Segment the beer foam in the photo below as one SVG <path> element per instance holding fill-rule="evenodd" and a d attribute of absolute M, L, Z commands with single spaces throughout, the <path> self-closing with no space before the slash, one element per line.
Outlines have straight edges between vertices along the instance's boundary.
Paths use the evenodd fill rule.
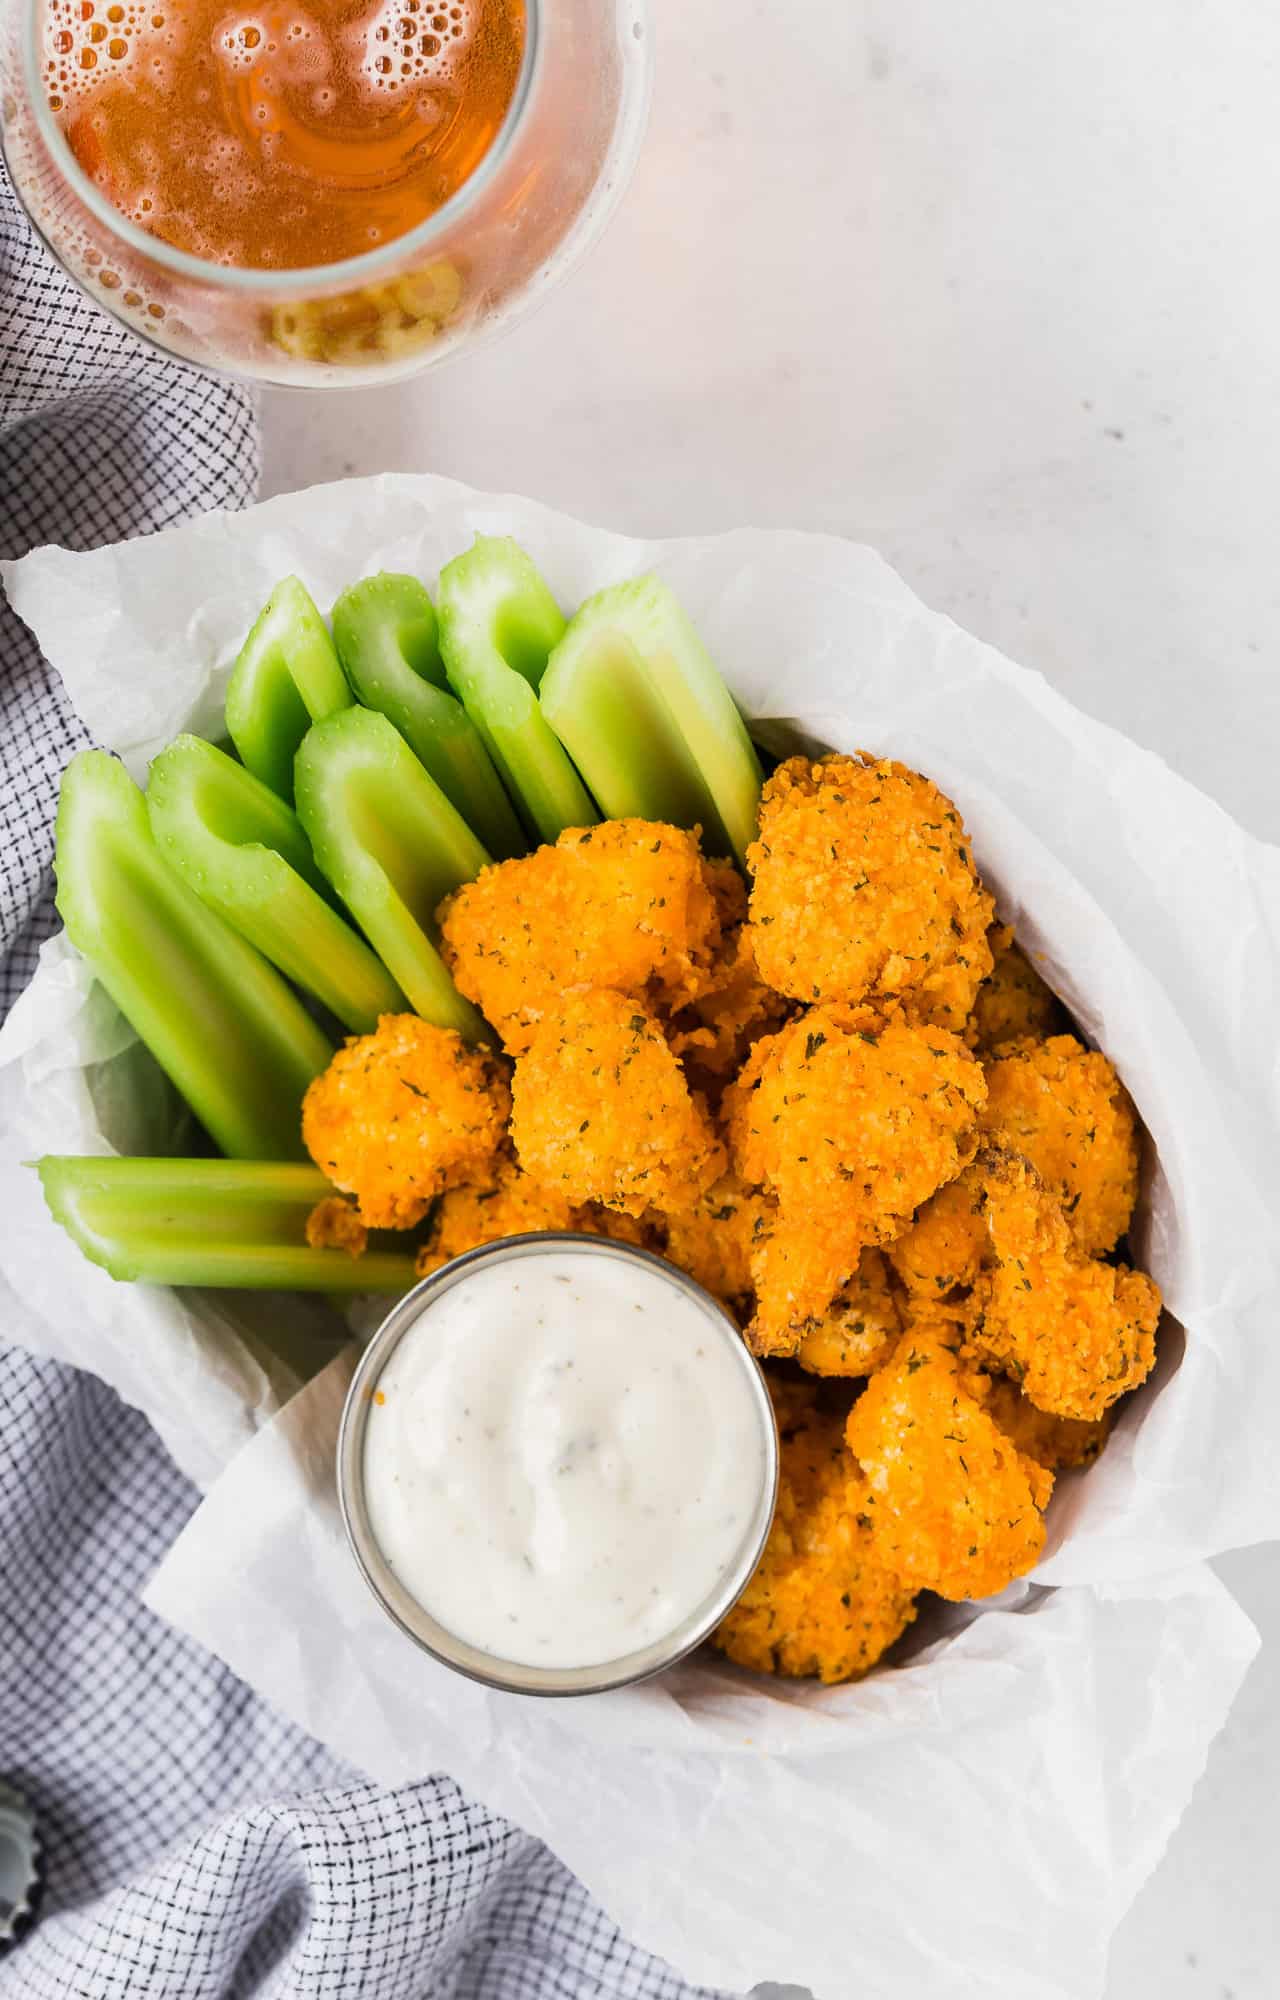
<path fill-rule="evenodd" d="M 45 0 L 44 13 L 44 73 L 52 108 L 58 112 L 88 98 L 103 80 L 145 62 L 154 81 L 164 85 L 171 73 L 167 59 L 182 45 L 182 0 Z M 343 31 L 351 74 L 371 90 L 399 93 L 450 79 L 472 32 L 472 0 L 378 0 L 371 10 Z M 323 84 L 333 59 L 325 29 L 302 9 L 263 9 L 232 16 L 219 29 L 212 50 L 226 70 L 243 76 L 269 59 L 276 74 L 269 81 L 315 82 L 314 108 L 323 114 L 335 101 Z"/>
<path fill-rule="evenodd" d="M 181 44 L 181 25 L 165 5 L 157 7 L 156 0 L 46 0 L 43 17 L 44 76 L 52 110 L 62 111 L 89 98 L 100 83 L 146 59 L 160 81 L 166 72 L 165 52 L 174 52 Z"/>
<path fill-rule="evenodd" d="M 447 81 L 456 74 L 457 62 L 472 32 L 471 0 L 379 0 L 375 7 L 348 31 L 357 76 L 373 91 L 400 93 Z"/>

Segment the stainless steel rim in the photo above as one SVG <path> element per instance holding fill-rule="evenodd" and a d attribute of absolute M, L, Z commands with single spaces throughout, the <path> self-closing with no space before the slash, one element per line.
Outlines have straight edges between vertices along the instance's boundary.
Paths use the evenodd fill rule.
<path fill-rule="evenodd" d="M 392 1308 L 366 1346 L 350 1385 L 342 1415 L 337 1448 L 337 1487 L 347 1539 L 365 1582 L 387 1616 L 424 1651 L 440 1663 L 481 1684 L 503 1692 L 552 1697 L 599 1693 L 638 1683 L 675 1664 L 705 1641 L 737 1600 L 759 1561 L 773 1520 L 778 1488 L 779 1450 L 774 1412 L 763 1374 L 726 1310 L 693 1279 L 653 1253 L 608 1239 L 567 1232 L 540 1232 L 506 1239 L 468 1251 L 422 1281 Z M 370 1529 L 363 1474 L 364 1439 L 373 1390 L 401 1338 L 423 1309 L 480 1265 L 565 1250 L 633 1262 L 656 1272 L 675 1289 L 693 1297 L 739 1358 L 760 1415 L 765 1474 L 756 1510 L 738 1562 L 683 1624 L 665 1639 L 616 1660 L 581 1668 L 544 1668 L 501 1659 L 458 1638 L 413 1599 L 386 1565 Z"/>

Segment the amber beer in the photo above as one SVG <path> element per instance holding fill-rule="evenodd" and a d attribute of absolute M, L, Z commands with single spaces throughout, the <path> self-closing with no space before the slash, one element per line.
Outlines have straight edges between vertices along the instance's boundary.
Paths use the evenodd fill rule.
<path fill-rule="evenodd" d="M 441 209 L 474 173 L 506 118 L 520 73 L 525 34 L 525 0 L 373 0 L 364 5 L 318 0 L 227 7 L 224 0 L 44 0 L 43 65 L 49 103 L 79 164 L 114 208 L 149 234 L 204 261 L 233 269 L 293 271 L 352 259 L 402 237 Z"/>
<path fill-rule="evenodd" d="M 0 0 L 0 140 L 14 188 L 48 248 L 86 294 L 150 344 L 194 364 L 270 382 L 325 389 L 402 379 L 512 325 L 572 269 L 598 236 L 626 181 L 642 134 L 650 78 L 648 0 Z"/>

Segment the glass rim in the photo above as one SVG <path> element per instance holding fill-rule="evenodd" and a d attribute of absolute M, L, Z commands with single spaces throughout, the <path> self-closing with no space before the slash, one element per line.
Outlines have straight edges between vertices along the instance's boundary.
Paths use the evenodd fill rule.
<path fill-rule="evenodd" d="M 525 39 L 520 71 L 505 116 L 483 158 L 447 202 L 408 232 L 359 255 L 328 264 L 245 269 L 199 257 L 145 231 L 110 203 L 77 161 L 50 105 L 41 67 L 40 22 L 43 0 L 26 0 L 22 55 L 27 95 L 39 136 L 64 182 L 99 223 L 135 253 L 177 275 L 223 290 L 268 296 L 296 290 L 319 292 L 358 288 L 398 272 L 407 256 L 429 251 L 452 228 L 495 177 L 508 155 L 525 120 L 542 54 L 542 0 L 525 0 Z"/>

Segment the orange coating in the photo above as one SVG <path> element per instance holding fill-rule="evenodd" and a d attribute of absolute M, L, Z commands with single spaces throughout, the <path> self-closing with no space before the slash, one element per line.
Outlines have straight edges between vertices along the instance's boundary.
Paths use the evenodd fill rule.
<path fill-rule="evenodd" d="M 1111 1429 L 1111 1413 L 1091 1421 L 1055 1416 L 1037 1409 L 1012 1381 L 999 1375 L 980 1378 L 984 1385 L 978 1399 L 999 1428 L 1018 1450 L 1053 1472 L 1087 1465 L 1100 1455 Z"/>
<path fill-rule="evenodd" d="M 844 1284 L 824 1316 L 805 1326 L 794 1357 L 804 1369 L 818 1375 L 838 1377 L 865 1377 L 889 1360 L 903 1331 L 902 1313 L 889 1280 L 889 1268 L 881 1252 L 864 1248 L 853 1276 Z"/>
<path fill-rule="evenodd" d="M 865 1674 L 915 1617 L 915 1595 L 879 1560 L 867 1519 L 865 1482 L 843 1441 L 843 1413 L 821 1408 L 815 1385 L 770 1381 L 782 1444 L 778 1508 L 762 1560 L 738 1603 L 715 1633 L 712 1643 L 740 1666 L 787 1676 L 815 1676 L 830 1684 Z"/>
<path fill-rule="evenodd" d="M 474 1183 L 449 1189 L 441 1197 L 432 1216 L 429 1237 L 416 1256 L 417 1276 L 426 1276 L 464 1252 L 507 1237 L 547 1230 L 576 1230 L 582 1228 L 580 1213 L 559 1192 L 543 1189 L 522 1172 L 514 1160 L 507 1157 L 496 1160 L 490 1174 Z"/>
<path fill-rule="evenodd" d="M 992 971 L 979 987 L 965 1035 L 969 1045 L 982 1055 L 989 1055 L 1007 1043 L 1022 1039 L 1042 1040 L 1068 1029 L 1068 1014 L 1015 941 L 1013 927 L 996 924 L 987 935 L 993 959 Z"/>
<path fill-rule="evenodd" d="M 703 1103 L 693 1095 L 653 1016 L 637 1001 L 612 991 L 583 991 L 566 997 L 555 1014 L 546 1014 L 516 1065 L 512 1089 L 512 1136 L 520 1163 L 544 1188 L 560 1190 L 573 1204 L 595 1200 L 640 1218 L 651 1207 L 669 1211 L 691 1206 L 726 1168 L 725 1154 Z"/>
<path fill-rule="evenodd" d="M 1007 1048 L 986 1064 L 988 1099 L 982 1118 L 983 1129 L 997 1142 L 1029 1160 L 1064 1209 L 1075 1246 L 1088 1257 L 1111 1250 L 1129 1225 L 1138 1190 L 1138 1132 L 1134 1108 L 1109 1059 L 1099 1052 L 1087 1049 L 1072 1035 L 1059 1035 L 1040 1043 L 1026 1042 Z"/>
<path fill-rule="evenodd" d="M 1099 1419 L 1120 1396 L 1142 1383 L 1153 1367 L 1161 1298 L 1156 1284 L 1145 1273 L 1084 1258 L 1075 1250 L 1062 1211 L 1025 1162 L 1011 1158 L 988 1186 L 985 1214 L 996 1263 L 985 1285 L 982 1317 L 972 1336 L 974 1351 L 1017 1380 L 1028 1399 L 1044 1412 L 1089 1422 Z"/>
<path fill-rule="evenodd" d="M 666 1213 L 664 1256 L 734 1310 L 749 1301 L 752 1289 L 751 1248 L 763 1225 L 764 1198 L 729 1171 L 714 1182 L 691 1206 Z"/>
<path fill-rule="evenodd" d="M 883 1562 L 914 1589 L 928 1588 L 953 1601 L 990 1596 L 1034 1566 L 1044 1542 L 1044 1511 L 1053 1488 L 1053 1474 L 1013 1446 L 970 1391 L 955 1353 L 927 1332 L 907 1334 L 891 1364 L 875 1374 L 849 1414 L 846 1439 L 867 1478 L 876 1549 Z"/>
<path fill-rule="evenodd" d="M 912 1310 L 946 1309 L 962 1319 L 967 1312 L 969 1296 L 991 1254 L 983 1208 L 983 1179 L 980 1163 L 976 1163 L 922 1204 L 909 1227 L 886 1247 L 887 1256 L 906 1291 Z"/>
<path fill-rule="evenodd" d="M 301 1129 L 308 1153 L 336 1187 L 356 1197 L 359 1220 L 368 1227 L 410 1228 L 419 1221 L 444 1187 L 487 1172 L 502 1145 L 511 1100 L 503 1063 L 487 1051 L 468 1048 L 455 1031 L 436 1028 L 414 1015 L 383 1015 L 374 1034 L 350 1038 L 305 1092 Z"/>
<path fill-rule="evenodd" d="M 721 938 L 722 892 L 716 871 L 701 858 L 695 835 L 665 824 L 629 819 L 563 832 L 555 844 L 539 847 L 526 856 L 488 867 L 441 905 L 442 952 L 460 990 L 478 1006 L 514 1055 L 528 1048 L 540 1023 L 556 1014 L 565 999 L 580 991 L 607 989 L 644 1000 L 656 1010 L 674 1011 L 704 992 Z"/>
<path fill-rule="evenodd" d="M 856 1268 L 861 1250 L 894 1237 L 920 1204 L 966 1165 L 977 1144 L 976 1116 L 987 1093 L 982 1071 L 957 1037 L 937 1028 L 913 1027 L 833 1007 L 815 1007 L 758 1043 L 726 1104 L 732 1149 L 741 1177 L 777 1196 L 779 1219 L 754 1260 L 758 1304 L 755 1336 L 759 1352 L 793 1352 L 800 1338 L 800 1321 L 821 1317 Z"/>
<path fill-rule="evenodd" d="M 978 879 L 960 813 L 930 780 L 892 761 L 833 755 L 815 762 L 796 756 L 778 767 L 762 790 L 758 836 L 746 856 L 753 878 L 749 907 L 753 948 L 762 977 L 773 989 L 805 1002 L 879 1003 L 897 997 L 906 1018 L 962 1030 L 993 959 L 987 940 L 995 904 Z"/>
<path fill-rule="evenodd" d="M 339 1195 L 324 1198 L 307 1216 L 305 1228 L 306 1241 L 309 1247 L 341 1249 L 353 1258 L 359 1258 L 367 1250 L 368 1230 L 362 1222 L 353 1203 Z"/>

